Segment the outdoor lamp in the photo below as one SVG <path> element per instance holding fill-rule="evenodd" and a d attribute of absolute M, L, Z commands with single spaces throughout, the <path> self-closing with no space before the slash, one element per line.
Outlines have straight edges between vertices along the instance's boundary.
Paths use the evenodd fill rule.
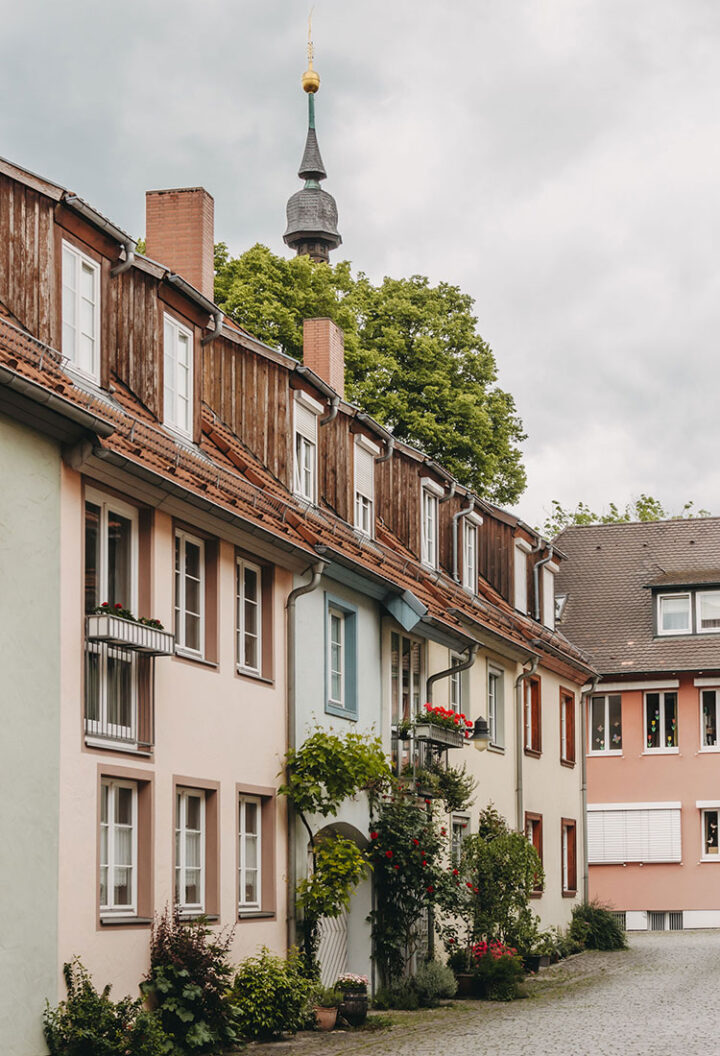
<path fill-rule="evenodd" d="M 488 722 L 481 716 L 476 719 L 471 737 L 473 745 L 478 751 L 482 751 L 486 749 L 490 740 L 490 730 Z"/>

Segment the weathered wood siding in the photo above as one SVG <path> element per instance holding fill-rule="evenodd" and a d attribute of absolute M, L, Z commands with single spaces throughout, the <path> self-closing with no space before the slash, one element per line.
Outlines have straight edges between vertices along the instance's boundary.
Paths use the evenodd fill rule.
<path fill-rule="evenodd" d="M 157 418 L 162 418 L 162 308 L 158 299 L 158 281 L 134 268 L 115 278 L 109 278 L 103 284 L 104 301 L 103 316 L 103 342 L 106 362 L 110 372 L 114 372 Z"/>
<path fill-rule="evenodd" d="M 478 535 L 478 562 L 480 574 L 507 600 L 512 604 L 514 547 L 513 538 L 513 530 L 511 526 L 496 520 L 486 513 Z"/>
<path fill-rule="evenodd" d="M 420 557 L 420 478 L 417 463 L 396 452 L 389 462 L 376 464 L 376 491 L 377 513 L 389 528 L 414 555 Z"/>
<path fill-rule="evenodd" d="M 341 518 L 350 523 L 354 523 L 354 435 L 350 430 L 350 423 L 346 415 L 339 413 L 334 420 L 319 428 L 319 480 L 321 497 Z"/>
<path fill-rule="evenodd" d="M 54 299 L 56 268 L 53 217 L 55 203 L 40 193 L 0 173 L 0 298 L 9 310 L 29 332 L 55 348 L 59 348 L 60 336 L 57 330 L 57 314 L 54 310 Z"/>

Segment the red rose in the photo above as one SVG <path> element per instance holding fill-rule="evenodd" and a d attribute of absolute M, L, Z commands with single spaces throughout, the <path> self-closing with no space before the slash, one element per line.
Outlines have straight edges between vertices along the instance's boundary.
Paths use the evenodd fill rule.
<path fill-rule="evenodd" d="M 425 804 L 430 806 L 432 801 L 429 799 L 425 799 Z"/>
<path fill-rule="evenodd" d="M 379 834 L 375 831 L 371 832 L 370 836 L 372 840 L 376 840 L 379 838 Z"/>
<path fill-rule="evenodd" d="M 412 840 L 414 846 L 419 846 L 419 841 L 417 838 L 413 838 L 413 842 Z"/>
<path fill-rule="evenodd" d="M 454 868 L 452 872 L 454 877 L 459 875 L 459 870 L 456 868 Z"/>
<path fill-rule="evenodd" d="M 120 603 L 115 603 L 115 606 L 113 607 L 117 608 L 115 609 L 122 608 L 122 604 Z"/>
<path fill-rule="evenodd" d="M 434 891 L 434 886 L 432 885 L 428 885 L 426 889 L 428 893 L 433 893 Z"/>
<path fill-rule="evenodd" d="M 445 828 L 441 828 L 441 834 L 442 836 L 446 836 L 447 835 L 447 831 Z"/>
<path fill-rule="evenodd" d="M 394 867 L 395 870 L 399 870 L 400 868 L 398 864 L 395 864 Z"/>
<path fill-rule="evenodd" d="M 451 937 L 448 941 L 450 945 L 455 943 L 455 939 Z"/>
<path fill-rule="evenodd" d="M 426 860 L 424 858 L 421 863 L 423 865 L 421 866 L 426 866 L 427 864 Z"/>
<path fill-rule="evenodd" d="M 393 852 L 392 850 L 388 850 L 385 852 L 385 856 L 388 858 L 392 858 L 393 856 Z"/>
<path fill-rule="evenodd" d="M 466 886 L 470 889 L 472 889 L 472 884 L 470 882 L 466 882 Z"/>

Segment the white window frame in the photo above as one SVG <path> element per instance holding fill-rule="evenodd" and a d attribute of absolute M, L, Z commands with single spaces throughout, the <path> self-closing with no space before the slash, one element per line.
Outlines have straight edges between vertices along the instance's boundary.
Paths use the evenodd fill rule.
<path fill-rule="evenodd" d="M 682 592 L 678 593 L 666 593 L 657 595 L 657 636 L 671 636 L 688 635 L 693 633 L 692 620 L 692 598 L 690 592 Z M 677 628 L 663 629 L 663 600 L 676 600 L 681 599 L 687 599 L 687 626 L 681 629 Z"/>
<path fill-rule="evenodd" d="M 243 793 L 238 798 L 238 893 L 238 907 L 240 912 L 251 910 L 260 910 L 262 901 L 262 800 L 259 796 L 248 795 Z M 257 899 L 251 902 L 245 901 L 242 896 L 245 890 L 246 874 L 246 842 L 249 835 L 257 840 L 256 869 L 256 885 Z M 245 826 L 245 806 L 248 802 L 256 805 L 257 829 L 257 834 L 248 834 Z"/>
<path fill-rule="evenodd" d="M 175 563 L 174 572 L 174 601 L 175 647 L 176 653 L 193 657 L 204 657 L 205 649 L 205 605 L 206 559 L 205 544 L 204 540 L 177 527 L 174 534 L 174 545 L 173 558 Z M 185 619 L 187 613 L 185 559 L 187 542 L 199 548 L 199 613 L 190 614 L 199 617 L 199 635 L 200 649 L 195 649 L 185 643 L 186 630 Z M 177 542 L 180 544 L 179 562 L 177 556 Z"/>
<path fill-rule="evenodd" d="M 711 754 L 720 752 L 720 731 L 718 728 L 718 723 L 720 719 L 720 687 L 706 686 L 699 687 L 699 711 L 700 733 L 700 752 L 709 753 Z M 708 745 L 706 742 L 707 731 L 704 721 L 704 693 L 714 693 L 715 717 L 716 741 L 715 745 Z"/>
<path fill-rule="evenodd" d="M 679 754 L 679 694 L 677 690 L 652 690 L 643 693 L 643 754 L 655 755 L 660 754 Z M 647 723 L 647 696 L 656 694 L 660 699 L 659 710 L 658 714 L 661 746 L 657 747 L 649 747 L 647 741 L 648 734 Z M 669 694 L 675 695 L 676 739 L 678 744 L 674 746 L 666 746 L 667 739 L 665 725 L 665 697 Z"/>
<path fill-rule="evenodd" d="M 74 336 L 71 349 L 65 339 L 65 326 L 71 325 L 65 320 L 64 303 L 62 311 L 62 354 L 67 358 L 72 369 L 83 376 L 99 383 L 100 375 L 100 318 L 101 296 L 101 269 L 99 263 L 64 239 L 62 243 L 61 264 L 62 275 L 61 280 L 63 303 L 66 290 L 73 295 L 75 316 Z M 93 333 L 84 335 L 92 341 L 92 363 L 89 369 L 79 363 L 80 339 L 80 309 L 82 298 L 79 278 L 83 264 L 93 272 L 95 287 L 95 301 L 93 302 L 94 320 Z M 71 291 L 67 285 L 65 263 L 66 253 L 74 257 L 78 271 L 77 290 Z"/>
<path fill-rule="evenodd" d="M 354 480 L 355 484 L 354 493 L 355 498 L 354 509 L 354 525 L 357 530 L 368 537 L 373 539 L 375 532 L 375 482 L 374 461 L 380 452 L 380 447 L 361 434 L 357 434 L 355 439 L 354 452 Z M 371 485 L 365 490 L 358 485 L 359 474 L 358 470 L 359 452 L 360 456 L 370 460 L 368 464 L 371 468 Z"/>
<path fill-rule="evenodd" d="M 262 675 L 262 652 L 263 642 L 262 631 L 263 609 L 262 579 L 263 573 L 262 566 L 238 556 L 236 562 L 236 663 L 238 671 L 255 675 Z M 253 666 L 245 662 L 245 650 L 246 638 L 254 636 L 245 628 L 245 570 L 250 570 L 256 575 L 257 593 L 256 599 L 253 603 L 256 607 L 256 648 L 257 664 Z"/>
<path fill-rule="evenodd" d="M 206 794 L 204 790 L 190 787 L 176 787 L 176 815 L 175 822 L 176 842 L 175 885 L 176 903 L 181 913 L 203 913 L 205 905 L 206 885 Z M 187 849 L 186 837 L 188 833 L 187 824 L 187 801 L 190 796 L 200 800 L 200 867 L 200 901 L 196 903 L 186 903 L 179 897 L 186 891 Z"/>
<path fill-rule="evenodd" d="M 464 671 L 454 671 L 450 674 L 449 681 L 449 708 L 456 713 L 463 713 L 463 677 Z M 464 658 L 459 655 L 451 652 L 449 658 L 451 668 L 464 662 Z"/>
<path fill-rule="evenodd" d="M 345 708 L 345 686 L 347 659 L 346 654 L 346 614 L 336 606 L 328 605 L 327 614 L 328 623 L 327 638 L 328 703 L 338 708 Z M 339 648 L 340 667 L 337 673 L 333 667 L 333 647 L 336 643 Z M 333 682 L 333 677 L 336 672 L 339 677 L 340 691 L 340 698 L 334 697 L 332 692 Z M 333 618 L 337 619 L 340 637 L 337 643 L 332 639 Z"/>
<path fill-rule="evenodd" d="M 706 815 L 710 814 L 714 814 L 719 833 L 720 833 L 720 803 L 709 803 L 703 804 L 697 803 L 700 808 L 700 818 L 701 826 L 700 833 L 701 861 L 715 863 L 720 862 L 720 837 L 718 840 L 718 850 L 716 854 L 708 854 L 705 845 Z"/>
<path fill-rule="evenodd" d="M 194 405 L 194 339 L 193 331 L 167 312 L 163 314 L 163 424 L 186 439 L 192 439 L 193 433 Z M 188 361 L 187 368 L 187 427 L 180 423 L 178 411 L 180 400 L 184 398 L 179 393 L 177 382 L 179 363 L 179 339 L 180 334 L 187 338 Z M 168 385 L 168 360 L 174 364 L 174 386 Z M 168 348 L 168 331 L 170 331 L 170 348 Z"/>
<path fill-rule="evenodd" d="M 134 652 L 128 657 L 127 653 L 111 647 L 102 649 L 90 641 L 85 645 L 90 655 L 97 655 L 99 659 L 97 672 L 98 686 L 98 719 L 85 718 L 85 732 L 88 737 L 104 739 L 108 734 L 112 740 L 131 742 L 136 740 L 138 696 L 138 675 L 137 656 Z M 98 590 L 96 605 L 109 599 L 107 588 L 108 574 L 108 547 L 109 513 L 117 513 L 127 519 L 131 526 L 130 561 L 130 598 L 122 600 L 123 606 L 137 616 L 138 582 L 138 512 L 136 508 L 92 488 L 86 488 L 84 497 L 83 514 L 85 518 L 87 503 L 100 508 L 99 536 L 100 542 L 97 576 Z M 109 689 L 108 662 L 112 659 L 130 665 L 131 700 L 130 705 L 130 725 L 110 724 L 108 720 Z"/>
<path fill-rule="evenodd" d="M 100 900 L 100 911 L 102 917 L 137 917 L 138 855 L 138 787 L 136 782 L 102 777 L 101 786 L 107 788 L 107 821 L 103 822 L 100 811 L 100 834 L 104 824 L 107 828 L 107 863 L 102 862 L 102 839 L 100 835 L 99 868 L 107 868 L 106 890 L 108 901 L 104 904 Z M 116 851 L 114 833 L 115 822 L 111 821 L 115 813 L 115 796 L 117 788 L 126 788 L 132 792 L 131 855 L 132 862 L 129 867 L 116 865 L 115 858 Z M 131 868 L 131 904 L 116 904 L 112 900 L 115 887 L 114 873 L 117 868 Z M 98 876 L 98 891 L 100 885 Z"/>
<path fill-rule="evenodd" d="M 505 746 L 498 739 L 498 716 L 500 708 L 504 708 L 504 670 L 488 664 L 487 698 L 488 702 L 488 721 L 490 740 L 490 746 L 501 748 Z M 494 683 L 494 690 L 490 689 Z"/>
<path fill-rule="evenodd" d="M 450 856 L 451 862 L 456 865 L 460 862 L 462 853 L 462 845 L 467 834 L 470 824 L 470 819 L 465 815 L 453 815 L 451 818 L 451 833 Z"/>
<path fill-rule="evenodd" d="M 528 614 L 527 567 L 527 555 L 532 551 L 532 547 L 524 539 L 514 539 L 514 608 L 526 615 Z"/>
<path fill-rule="evenodd" d="M 593 730 L 592 726 L 593 708 L 593 700 L 604 699 L 604 722 L 603 726 L 606 744 L 610 743 L 609 737 L 610 731 L 609 715 L 610 709 L 610 696 L 620 696 L 621 727 L 620 731 L 621 741 L 623 736 L 622 727 L 622 694 L 606 692 L 589 695 L 587 701 L 587 743 L 585 747 L 587 755 L 604 757 L 611 756 L 621 757 L 623 753 L 622 745 L 619 749 L 608 748 L 600 749 L 592 749 Z"/>
<path fill-rule="evenodd" d="M 483 522 L 481 517 L 469 513 L 463 519 L 463 549 L 462 572 L 462 586 L 473 594 L 477 594 L 478 588 L 479 565 L 478 558 L 479 527 Z"/>
<path fill-rule="evenodd" d="M 720 591 L 716 590 L 702 590 L 695 593 L 695 613 L 697 634 L 720 634 L 720 627 L 714 627 L 702 628 L 702 599 L 708 596 L 715 596 L 720 598 Z"/>
<path fill-rule="evenodd" d="M 439 533 L 438 529 L 439 515 L 439 499 L 444 493 L 443 488 L 430 478 L 422 478 L 421 483 L 421 504 L 420 508 L 421 516 L 420 532 L 421 536 L 421 560 L 423 564 L 435 570 L 438 566 L 438 547 Z"/>
<path fill-rule="evenodd" d="M 555 575 L 559 570 L 559 566 L 553 562 L 551 562 L 542 566 L 542 623 L 551 630 L 555 630 Z"/>
<path fill-rule="evenodd" d="M 318 420 L 324 409 L 323 405 L 301 390 L 295 390 L 295 397 L 293 405 L 293 490 L 295 495 L 305 501 L 314 505 L 317 501 L 318 457 Z M 314 429 L 310 435 L 311 430 L 302 426 L 298 412 L 298 407 L 302 407 L 314 415 Z M 305 454 L 309 456 L 305 465 Z"/>

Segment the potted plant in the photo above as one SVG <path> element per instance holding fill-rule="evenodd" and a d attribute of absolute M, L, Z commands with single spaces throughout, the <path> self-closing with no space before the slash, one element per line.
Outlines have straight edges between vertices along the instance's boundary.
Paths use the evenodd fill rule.
<path fill-rule="evenodd" d="M 334 989 L 342 994 L 342 1001 L 339 1007 L 339 1015 L 349 1025 L 355 1027 L 361 1026 L 367 1018 L 368 1006 L 368 977 L 352 973 L 345 973 L 337 979 Z"/>
<path fill-rule="evenodd" d="M 473 996 L 473 988 L 474 976 L 471 970 L 471 952 L 469 948 L 457 948 L 453 946 L 448 958 L 448 966 L 453 970 L 457 983 L 457 997 L 468 997 Z M 452 938 L 450 942 L 454 944 L 456 939 Z"/>
<path fill-rule="evenodd" d="M 472 734 L 473 724 L 464 714 L 447 709 L 441 706 L 434 706 L 428 703 L 422 712 L 418 714 L 414 721 L 414 733 L 417 740 L 424 741 L 447 748 L 460 748 Z"/>
<path fill-rule="evenodd" d="M 343 994 L 334 988 L 320 986 L 315 990 L 313 1007 L 315 1018 L 316 1029 L 322 1031 L 331 1031 L 335 1028 L 339 1007 L 343 999 Z"/>

